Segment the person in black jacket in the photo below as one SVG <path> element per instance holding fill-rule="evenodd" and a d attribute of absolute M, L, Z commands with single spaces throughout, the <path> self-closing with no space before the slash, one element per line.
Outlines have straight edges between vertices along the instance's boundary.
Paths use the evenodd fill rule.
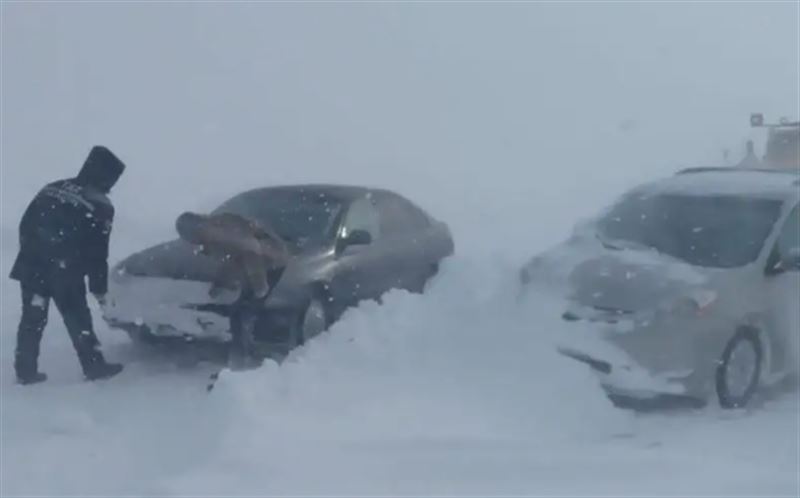
<path fill-rule="evenodd" d="M 48 316 L 51 299 L 62 316 L 86 378 L 92 380 L 112 377 L 122 371 L 122 365 L 106 363 L 93 328 L 92 319 L 86 297 L 86 280 L 88 276 L 89 289 L 103 307 L 107 290 L 109 240 L 114 214 L 114 208 L 107 195 L 124 171 L 125 165 L 107 148 L 95 145 L 90 152 L 78 176 L 48 184 L 37 194 L 24 213 L 19 228 L 20 250 L 10 276 L 20 282 L 22 295 L 22 316 L 18 331 L 14 365 L 18 383 L 29 384 L 45 381 L 48 376 L 38 371 L 39 347 Z"/>

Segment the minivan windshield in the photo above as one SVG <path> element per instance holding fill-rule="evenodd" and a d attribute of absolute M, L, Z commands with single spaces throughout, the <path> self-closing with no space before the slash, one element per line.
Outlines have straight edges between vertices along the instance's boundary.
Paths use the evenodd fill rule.
<path fill-rule="evenodd" d="M 625 197 L 597 222 L 598 237 L 611 248 L 650 248 L 696 266 L 722 268 L 739 267 L 755 261 L 772 229 L 780 215 L 782 204 L 781 200 L 753 198 L 726 195 L 712 196 L 698 196 L 674 194 L 648 194 L 636 193 Z"/>

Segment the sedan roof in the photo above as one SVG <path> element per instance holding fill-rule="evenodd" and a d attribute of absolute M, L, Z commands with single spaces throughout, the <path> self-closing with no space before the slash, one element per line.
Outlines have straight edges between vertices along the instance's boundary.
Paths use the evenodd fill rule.
<path fill-rule="evenodd" d="M 291 193 L 306 194 L 312 196 L 316 195 L 328 197 L 344 202 L 349 202 L 365 196 L 369 194 L 375 194 L 384 195 L 389 192 L 385 190 L 360 186 L 328 184 L 299 184 L 295 185 L 274 186 L 258 188 L 243 192 L 238 195 L 267 195 L 271 193 Z"/>

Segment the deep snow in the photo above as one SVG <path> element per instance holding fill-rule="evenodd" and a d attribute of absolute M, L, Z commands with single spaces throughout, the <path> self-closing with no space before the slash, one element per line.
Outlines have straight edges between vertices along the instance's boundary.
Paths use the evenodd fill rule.
<path fill-rule="evenodd" d="M 121 335 L 101 330 L 109 356 L 129 365 L 123 376 L 110 382 L 91 384 L 79 380 L 77 365 L 60 324 L 50 326 L 43 364 L 53 380 L 28 389 L 3 381 L 3 495 L 193 495 L 216 496 L 489 494 L 494 495 L 793 495 L 798 491 L 798 394 L 781 392 L 751 411 L 726 412 L 714 407 L 692 412 L 636 414 L 611 407 L 589 370 L 555 354 L 551 343 L 559 332 L 558 303 L 543 296 L 527 296 L 524 306 L 517 300 L 511 268 L 457 258 L 449 262 L 424 296 L 394 291 L 381 306 L 371 302 L 347 314 L 332 330 L 298 351 L 281 367 L 271 363 L 254 372 L 224 374 L 210 396 L 204 390 L 208 367 L 178 367 L 164 357 L 130 345 Z M 3 323 L 13 324 L 18 314 L 7 307 Z M 13 336 L 4 333 L 4 351 L 11 351 Z"/>
<path fill-rule="evenodd" d="M 73 173 L 94 140 L 109 144 L 131 167 L 113 195 L 119 209 L 112 250 L 114 259 L 172 235 L 174 218 L 182 209 L 208 207 L 243 188 L 269 183 L 329 181 L 377 184 L 400 190 L 452 225 L 458 249 L 423 297 L 395 291 L 380 305 L 367 302 L 279 367 L 271 363 L 254 372 L 223 375 L 210 396 L 204 390 L 210 366 L 180 366 L 163 354 L 131 345 L 123 334 L 96 323 L 107 356 L 127 363 L 125 373 L 110 382 L 85 383 L 56 311 L 45 334 L 41 366 L 51 377 L 46 384 L 24 388 L 13 384 L 11 365 L 19 307 L 17 286 L 6 279 L 0 285 L 0 492 L 3 496 L 262 495 L 698 495 L 800 495 L 800 396 L 795 385 L 749 410 L 723 411 L 713 406 L 698 411 L 636 414 L 611 407 L 588 369 L 554 353 L 552 345 L 564 330 L 559 318 L 563 303 L 541 294 L 517 295 L 517 270 L 528 257 L 558 242 L 572 226 L 633 184 L 684 166 L 717 161 L 724 146 L 735 156 L 745 136 L 747 113 L 758 109 L 772 116 L 797 110 L 797 5 L 494 5 L 80 4 L 16 4 L 2 3 L 2 274 L 6 274 L 16 251 L 16 223 L 30 196 L 44 181 Z"/>

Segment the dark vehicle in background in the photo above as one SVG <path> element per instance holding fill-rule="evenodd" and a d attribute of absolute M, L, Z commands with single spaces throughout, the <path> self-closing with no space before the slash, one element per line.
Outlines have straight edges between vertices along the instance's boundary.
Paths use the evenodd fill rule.
<path fill-rule="evenodd" d="M 755 113 L 750 116 L 750 123 L 753 128 L 767 128 L 767 136 L 764 154 L 760 159 L 755 157 L 753 152 L 749 149 L 748 156 L 742 162 L 748 167 L 758 167 L 768 169 L 791 170 L 800 171 L 800 121 L 791 121 L 786 118 L 782 118 L 776 123 L 765 123 L 763 114 Z"/>
<path fill-rule="evenodd" d="M 440 262 L 454 252 L 454 244 L 448 227 L 402 196 L 386 190 L 349 186 L 317 185 L 299 185 L 256 189 L 237 195 L 217 208 L 214 213 L 230 212 L 268 223 L 288 243 L 293 257 L 286 269 L 270 273 L 271 290 L 256 329 L 256 338 L 266 351 L 285 353 L 325 330 L 347 309 L 365 300 L 375 300 L 392 288 L 422 292 L 427 281 L 437 273 Z M 134 254 L 118 264 L 110 277 L 109 297 L 104 316 L 109 325 L 126 330 L 134 339 L 155 342 L 225 342 L 229 340 L 227 314 L 237 295 L 233 288 L 211 298 L 208 290 L 220 264 L 179 239 Z"/>

